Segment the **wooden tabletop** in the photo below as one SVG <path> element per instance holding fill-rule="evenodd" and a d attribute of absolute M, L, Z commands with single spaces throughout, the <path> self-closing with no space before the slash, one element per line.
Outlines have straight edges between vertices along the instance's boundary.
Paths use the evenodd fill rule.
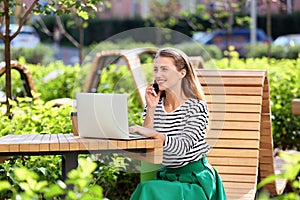
<path fill-rule="evenodd" d="M 155 163 L 161 163 L 162 159 L 162 148 L 163 144 L 160 140 L 150 139 L 124 140 L 111 140 L 103 139 L 85 138 L 81 138 L 72 134 L 35 134 L 13 135 L 14 134 L 0 137 L 0 155 L 12 155 L 28 153 L 44 153 L 53 154 L 69 152 L 83 152 L 85 153 L 89 151 L 94 152 L 100 151 L 116 150 L 123 151 L 123 153 L 129 156 L 135 157 L 138 159 L 146 160 Z M 143 157 L 140 153 L 144 153 Z"/>

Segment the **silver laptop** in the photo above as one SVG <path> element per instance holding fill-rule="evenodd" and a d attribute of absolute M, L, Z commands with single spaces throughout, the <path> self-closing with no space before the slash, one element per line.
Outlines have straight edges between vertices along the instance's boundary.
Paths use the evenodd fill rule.
<path fill-rule="evenodd" d="M 117 94 L 95 93 L 77 93 L 76 96 L 77 104 L 78 133 L 80 137 L 96 138 L 113 139 L 135 139 L 146 138 L 140 135 L 134 134 L 130 134 L 128 130 L 128 109 L 127 98 L 126 94 Z"/>

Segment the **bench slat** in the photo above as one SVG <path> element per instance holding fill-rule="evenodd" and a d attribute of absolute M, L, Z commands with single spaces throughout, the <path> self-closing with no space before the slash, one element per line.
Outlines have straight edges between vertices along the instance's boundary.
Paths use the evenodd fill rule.
<path fill-rule="evenodd" d="M 227 96 L 221 95 L 210 95 L 206 96 L 206 101 L 209 103 L 213 102 L 216 103 L 229 103 L 236 104 L 234 103 L 245 104 L 256 104 L 261 105 L 262 99 L 262 97 L 260 96 L 248 96 L 242 95 L 244 96 L 236 95 L 225 95 Z"/>
<path fill-rule="evenodd" d="M 210 112 L 239 112 L 256 113 L 260 113 L 261 111 L 261 105 L 249 104 L 242 104 L 226 103 L 228 104 L 220 103 L 215 103 L 207 102 Z"/>
<path fill-rule="evenodd" d="M 212 146 L 213 143 L 213 148 L 221 148 L 219 147 L 228 148 L 237 148 L 254 149 L 258 149 L 259 147 L 259 145 L 258 140 L 242 140 L 224 139 L 213 139 L 207 138 L 207 142 Z"/>
<path fill-rule="evenodd" d="M 222 166 L 224 165 L 220 166 L 214 164 L 214 166 L 217 170 L 219 173 L 224 174 L 240 174 L 247 175 L 245 174 L 252 175 L 250 174 L 256 175 L 257 173 L 257 167 L 255 166 L 249 167 L 251 166 Z M 255 175 L 254 177 L 256 177 Z"/>
<path fill-rule="evenodd" d="M 224 120 L 229 121 L 231 120 L 243 122 L 244 121 L 250 121 L 259 122 L 260 120 L 260 114 L 258 113 L 239 113 L 229 112 L 225 113 L 221 112 L 210 112 L 209 116 L 211 119 L 218 120 Z"/>
<path fill-rule="evenodd" d="M 207 138 L 212 138 L 229 139 L 259 139 L 259 131 L 241 130 L 210 130 L 208 134 L 207 133 Z"/>
<path fill-rule="evenodd" d="M 223 85 L 228 85 L 232 86 L 236 85 L 241 86 L 259 86 L 263 85 L 262 82 L 262 78 L 258 77 L 233 77 L 235 78 L 229 77 L 204 77 L 206 78 L 200 77 L 199 80 L 201 84 L 205 86 L 206 85 L 214 86 Z"/>
<path fill-rule="evenodd" d="M 254 86 L 249 87 L 227 86 L 217 86 L 213 87 L 203 86 L 203 90 L 205 94 L 213 95 L 217 94 L 221 94 L 232 95 L 232 94 L 237 95 L 248 95 L 261 96 L 262 94 L 262 87 L 252 87 Z"/>
<path fill-rule="evenodd" d="M 250 158 L 248 157 L 244 158 L 238 157 L 229 159 L 226 157 L 209 157 L 208 160 L 216 165 L 218 165 L 223 166 L 221 165 L 230 166 L 257 166 L 258 159 L 256 158 Z"/>
<path fill-rule="evenodd" d="M 227 149 L 221 148 L 223 149 L 212 148 L 208 155 L 208 159 L 210 157 L 222 157 L 233 158 L 235 157 L 258 158 L 258 155 L 259 151 L 255 149 L 233 149 L 229 148 Z"/>
<path fill-rule="evenodd" d="M 260 128 L 259 123 L 255 122 L 243 122 L 227 121 L 219 121 L 211 120 L 211 122 L 209 124 L 209 128 L 212 130 L 216 129 L 219 130 L 259 130 Z"/>

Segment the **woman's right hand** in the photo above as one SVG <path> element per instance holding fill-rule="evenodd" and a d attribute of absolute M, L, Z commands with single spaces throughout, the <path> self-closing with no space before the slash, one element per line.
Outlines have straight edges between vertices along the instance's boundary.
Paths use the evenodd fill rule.
<path fill-rule="evenodd" d="M 158 91 L 158 94 L 155 93 L 155 90 L 153 86 L 154 82 L 151 82 L 153 83 L 149 83 L 151 84 L 147 86 L 145 96 L 146 101 L 148 108 L 155 108 L 157 105 L 160 98 L 161 91 Z"/>

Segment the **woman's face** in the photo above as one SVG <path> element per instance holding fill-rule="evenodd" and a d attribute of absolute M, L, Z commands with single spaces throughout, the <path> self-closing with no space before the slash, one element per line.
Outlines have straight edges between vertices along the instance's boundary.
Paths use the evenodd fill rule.
<path fill-rule="evenodd" d="M 154 78 L 159 86 L 160 91 L 161 90 L 173 90 L 178 87 L 179 89 L 181 86 L 181 82 L 183 75 L 182 71 L 179 72 L 176 67 L 172 58 L 168 57 L 159 57 L 154 60 L 154 69 L 153 67 Z"/>

